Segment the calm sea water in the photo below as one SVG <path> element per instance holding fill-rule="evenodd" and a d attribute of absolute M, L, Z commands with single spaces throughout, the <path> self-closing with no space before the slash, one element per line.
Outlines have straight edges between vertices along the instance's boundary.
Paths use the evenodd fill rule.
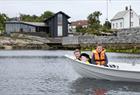
<path fill-rule="evenodd" d="M 83 78 L 74 71 L 70 64 L 71 61 L 67 60 L 64 56 L 64 54 L 68 54 L 72 55 L 74 53 L 71 51 L 37 51 L 33 50 L 35 51 L 0 51 L 0 95 L 140 95 L 140 83 L 120 82 L 116 82 L 101 80 Z M 140 54 L 134 54 L 112 53 L 107 53 L 110 62 L 119 62 L 128 63 L 130 64 L 135 63 L 140 64 Z"/>

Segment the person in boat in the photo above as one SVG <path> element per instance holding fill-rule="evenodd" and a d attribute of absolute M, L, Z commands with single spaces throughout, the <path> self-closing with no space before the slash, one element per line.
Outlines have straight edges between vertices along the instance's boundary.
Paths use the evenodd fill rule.
<path fill-rule="evenodd" d="M 102 65 L 107 66 L 108 62 L 108 59 L 106 55 L 105 50 L 101 44 L 98 44 L 95 51 L 94 49 L 92 52 L 92 54 L 91 63 L 94 64 L 98 65 Z"/>
<path fill-rule="evenodd" d="M 76 59 L 81 60 L 80 58 L 81 52 L 79 49 L 75 49 L 74 54 Z"/>
<path fill-rule="evenodd" d="M 90 64 L 91 62 L 91 60 L 88 54 L 84 53 L 83 53 L 80 55 L 80 59 L 81 61 L 87 63 L 85 64 Z"/>
<path fill-rule="evenodd" d="M 82 52 L 78 49 L 75 49 L 74 53 L 75 57 L 75 58 L 79 60 L 87 63 L 91 63 L 91 59 L 88 54 L 84 53 L 80 53 Z"/>

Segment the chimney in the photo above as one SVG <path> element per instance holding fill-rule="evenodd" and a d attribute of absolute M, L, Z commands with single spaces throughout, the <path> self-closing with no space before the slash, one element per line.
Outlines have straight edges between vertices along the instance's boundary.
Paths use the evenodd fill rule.
<path fill-rule="evenodd" d="M 128 9 L 127 5 L 125 8 L 126 12 Z"/>
<path fill-rule="evenodd" d="M 131 6 L 130 7 L 130 11 L 132 11 Z"/>

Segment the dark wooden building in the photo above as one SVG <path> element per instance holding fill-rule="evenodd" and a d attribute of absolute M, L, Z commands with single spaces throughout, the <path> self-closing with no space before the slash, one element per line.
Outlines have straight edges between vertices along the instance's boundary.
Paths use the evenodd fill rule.
<path fill-rule="evenodd" d="M 5 29 L 8 34 L 10 34 L 12 32 L 44 32 L 48 33 L 49 32 L 49 28 L 46 24 L 45 26 L 45 23 L 34 22 L 30 22 L 16 21 L 6 21 L 6 29 Z"/>
<path fill-rule="evenodd" d="M 45 24 L 49 26 L 49 30 L 51 34 L 52 37 L 64 36 L 68 36 L 68 24 L 69 24 L 68 20 L 70 17 L 64 13 L 60 11 L 61 12 L 59 12 L 55 14 L 51 17 L 47 19 L 43 22 L 47 23 Z"/>
<path fill-rule="evenodd" d="M 43 32 L 47 33 L 50 37 L 59 37 L 68 36 L 68 24 L 69 24 L 68 20 L 70 17 L 66 14 L 65 13 L 60 11 L 61 12 L 59 12 L 55 14 L 51 17 L 45 20 L 43 21 L 45 22 L 32 22 L 16 21 L 7 21 L 6 23 L 6 27 L 5 31 L 9 34 L 12 32 Z"/>

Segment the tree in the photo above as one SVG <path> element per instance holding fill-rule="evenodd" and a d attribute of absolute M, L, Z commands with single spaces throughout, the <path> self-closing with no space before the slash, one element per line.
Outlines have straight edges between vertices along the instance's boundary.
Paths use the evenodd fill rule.
<path fill-rule="evenodd" d="M 111 29 L 111 23 L 108 21 L 104 21 L 106 22 L 102 25 L 108 29 Z"/>
<path fill-rule="evenodd" d="M 8 16 L 6 14 L 2 13 L 0 13 L 0 31 L 3 31 L 5 27 L 5 22 L 8 18 Z"/>
<path fill-rule="evenodd" d="M 22 21 L 33 22 L 40 22 L 41 21 L 39 16 L 33 15 L 21 14 L 20 13 L 20 18 Z"/>
<path fill-rule="evenodd" d="M 112 32 L 111 29 L 111 23 L 109 21 L 105 21 L 105 22 L 102 27 L 102 31 L 105 32 Z"/>
<path fill-rule="evenodd" d="M 21 14 L 20 17 L 22 21 L 35 22 L 41 22 L 50 17 L 54 15 L 54 13 L 50 11 L 46 11 L 40 16 L 35 15 Z"/>
<path fill-rule="evenodd" d="M 87 27 L 83 27 L 80 25 L 78 26 L 76 26 L 76 32 L 78 32 L 85 33 L 87 29 L 85 28 Z"/>
<path fill-rule="evenodd" d="M 88 19 L 88 23 L 91 25 L 96 23 L 99 24 L 100 24 L 99 16 L 101 16 L 103 14 L 98 11 L 96 11 L 92 13 L 86 18 Z"/>
<path fill-rule="evenodd" d="M 101 12 L 97 11 L 96 11 L 92 13 L 87 17 L 89 25 L 88 26 L 89 29 L 87 29 L 91 31 L 87 31 L 90 32 L 92 31 L 90 30 L 95 30 L 92 32 L 99 32 L 99 30 L 101 27 L 101 26 L 99 18 L 102 14 Z"/>
<path fill-rule="evenodd" d="M 54 15 L 54 13 L 50 11 L 45 11 L 40 17 L 42 21 Z"/>

